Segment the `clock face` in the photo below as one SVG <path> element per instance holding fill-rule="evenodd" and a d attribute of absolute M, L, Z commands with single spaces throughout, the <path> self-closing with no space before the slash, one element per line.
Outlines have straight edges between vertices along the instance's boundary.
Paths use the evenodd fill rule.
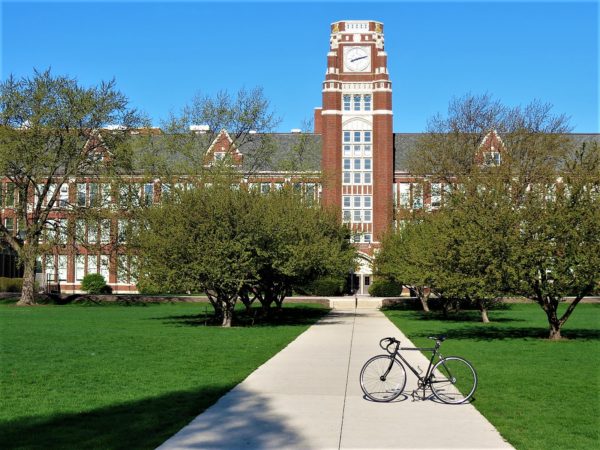
<path fill-rule="evenodd" d="M 363 47 L 355 46 L 353 47 L 344 47 L 344 66 L 346 71 L 353 72 L 366 72 L 370 70 L 371 62 L 371 56 L 370 47 Z"/>

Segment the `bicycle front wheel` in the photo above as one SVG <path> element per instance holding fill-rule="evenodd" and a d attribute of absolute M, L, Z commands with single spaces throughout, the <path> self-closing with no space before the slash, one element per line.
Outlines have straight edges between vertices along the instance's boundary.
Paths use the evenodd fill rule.
<path fill-rule="evenodd" d="M 378 402 L 387 402 L 396 399 L 402 392 L 406 384 L 406 372 L 404 366 L 392 356 L 386 355 L 379 355 L 372 358 L 365 363 L 360 374 L 360 384 L 363 391 L 366 396 L 373 401 Z"/>
<path fill-rule="evenodd" d="M 445 403 L 452 404 L 458 404 L 466 402 L 473 396 L 477 386 L 477 375 L 472 365 L 467 361 L 459 357 L 445 357 L 436 364 L 433 369 L 430 381 L 432 391 L 436 398 Z"/>

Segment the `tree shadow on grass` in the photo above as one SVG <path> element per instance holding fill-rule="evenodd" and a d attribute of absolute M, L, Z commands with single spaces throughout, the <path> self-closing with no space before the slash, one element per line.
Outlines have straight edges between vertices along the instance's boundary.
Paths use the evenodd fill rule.
<path fill-rule="evenodd" d="M 0 442 L 3 448 L 52 449 L 74 448 L 79 449 L 105 448 L 114 449 L 145 449 L 156 448 L 177 433 L 177 437 L 168 445 L 183 445 L 182 438 L 188 448 L 233 448 L 251 438 L 258 448 L 275 447 L 277 443 L 301 447 L 304 439 L 285 424 L 285 419 L 275 414 L 269 406 L 269 400 L 260 395 L 238 387 L 225 396 L 218 404 L 194 420 L 200 413 L 233 387 L 232 385 L 219 385 L 191 391 L 177 392 L 161 396 L 99 409 L 84 413 L 60 414 L 48 417 L 30 417 L 0 424 Z"/>
<path fill-rule="evenodd" d="M 466 311 L 450 312 L 445 315 L 442 311 L 430 311 L 428 314 L 421 311 L 408 312 L 410 319 L 425 321 L 434 321 L 470 323 L 474 322 L 481 323 L 481 313 L 478 311 Z M 496 317 L 494 314 L 494 310 L 489 311 L 490 320 L 497 323 L 520 322 L 525 322 L 525 319 L 512 318 L 506 317 Z"/>
<path fill-rule="evenodd" d="M 492 340 L 502 340 L 532 338 L 537 339 L 547 339 L 549 334 L 548 328 L 540 327 L 504 327 L 487 324 L 479 327 L 469 327 L 449 330 L 446 335 L 450 340 L 463 339 L 479 341 Z M 566 339 L 591 340 L 600 340 L 600 330 L 588 329 L 563 329 L 561 335 Z M 435 335 L 435 333 L 422 333 L 415 333 L 416 336 L 425 337 Z"/>
<path fill-rule="evenodd" d="M 0 424 L 0 442 L 2 448 L 28 448 L 51 449 L 74 448 L 82 449 L 95 448 L 127 449 L 138 448 L 155 448 L 178 431 L 202 411 L 215 402 L 225 393 L 235 386 L 231 384 L 222 384 L 191 391 L 176 392 L 161 396 L 97 409 L 88 412 L 61 414 L 39 417 L 29 417 Z"/>
<path fill-rule="evenodd" d="M 291 308 L 284 308 L 280 311 L 272 311 L 267 315 L 263 315 L 259 308 L 254 308 L 248 313 L 244 311 L 234 311 L 233 327 L 268 327 L 298 325 L 312 325 L 327 314 L 329 310 L 325 308 L 295 306 Z M 176 315 L 153 318 L 152 320 L 160 320 L 169 325 L 186 326 L 220 326 L 221 322 L 215 318 L 213 311 L 209 308 L 205 308 L 200 314 Z"/>

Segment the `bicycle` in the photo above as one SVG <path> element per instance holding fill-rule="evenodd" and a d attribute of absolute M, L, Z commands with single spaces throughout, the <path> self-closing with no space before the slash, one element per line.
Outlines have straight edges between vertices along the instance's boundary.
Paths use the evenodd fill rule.
<path fill-rule="evenodd" d="M 434 348 L 400 347 L 400 342 L 392 337 L 383 338 L 379 344 L 388 354 L 374 356 L 365 363 L 360 373 L 360 385 L 366 397 L 376 402 L 388 402 L 397 398 L 403 391 L 406 385 L 407 376 L 403 363 L 413 372 L 418 379 L 417 387 L 412 394 L 414 400 L 422 389 L 422 400 L 426 399 L 426 390 L 429 389 L 438 400 L 447 404 L 459 404 L 464 403 L 471 399 L 477 387 L 477 374 L 471 363 L 460 357 L 454 356 L 444 357 L 439 353 L 439 349 L 446 336 L 432 336 L 428 338 L 436 341 Z M 400 351 L 416 351 L 432 351 L 427 370 L 423 376 L 404 358 Z M 440 361 L 433 364 L 437 355 Z"/>

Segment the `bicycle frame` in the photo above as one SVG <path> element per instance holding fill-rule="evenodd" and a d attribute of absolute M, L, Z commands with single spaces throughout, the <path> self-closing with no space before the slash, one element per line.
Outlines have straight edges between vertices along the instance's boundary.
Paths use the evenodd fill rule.
<path fill-rule="evenodd" d="M 434 360 L 437 355 L 441 361 L 442 356 L 439 352 L 440 343 L 436 343 L 436 347 L 432 348 L 410 347 L 400 347 L 400 343 L 396 342 L 396 347 L 393 353 L 393 358 L 390 362 L 390 366 L 384 375 L 386 378 L 393 365 L 393 359 L 398 359 L 404 363 L 418 379 L 420 384 L 417 389 L 422 388 L 423 390 L 423 398 L 425 398 L 425 388 L 431 384 L 431 377 L 433 370 Z M 399 351 L 424 351 L 431 352 L 432 356 L 429 360 L 429 364 L 424 376 L 421 375 L 403 356 Z M 413 396 L 415 392 L 413 391 Z"/>

